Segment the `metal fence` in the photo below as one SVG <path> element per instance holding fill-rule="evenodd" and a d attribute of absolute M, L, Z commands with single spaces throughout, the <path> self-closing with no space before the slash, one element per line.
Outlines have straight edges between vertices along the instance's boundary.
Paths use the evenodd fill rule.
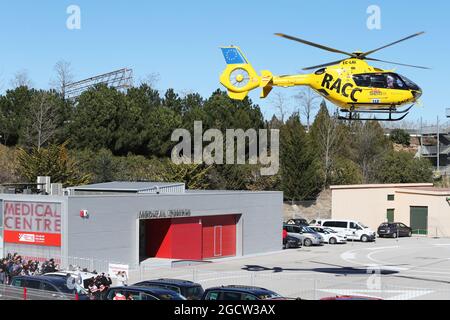
<path fill-rule="evenodd" d="M 316 300 L 343 295 L 366 296 L 388 300 L 450 300 L 450 286 L 445 283 L 435 284 L 432 288 L 426 287 L 417 287 L 398 285 L 399 281 L 392 281 L 391 277 L 378 274 L 374 271 L 363 269 L 349 269 L 347 274 L 338 273 L 326 275 L 320 272 L 300 272 L 293 269 L 250 267 L 246 270 L 227 271 L 215 270 L 206 265 L 174 267 L 151 265 L 142 265 L 129 270 L 128 281 L 129 285 L 145 280 L 163 278 L 189 280 L 201 284 L 205 289 L 218 286 L 234 285 L 255 286 L 269 289 L 289 298 L 299 298 L 307 300 Z M 0 300 L 77 300 L 77 296 L 31 289 L 27 289 L 8 286 L 0 286 Z M 106 268 L 99 272 L 107 272 Z M 117 284 L 113 278 L 113 286 Z"/>
<path fill-rule="evenodd" d="M 15 287 L 4 285 L 0 285 L 0 300 L 78 300 L 78 296 L 74 294 L 66 294 L 55 292 L 46 291 L 26 288 Z"/>
<path fill-rule="evenodd" d="M 129 275 L 129 283 L 132 284 L 144 280 L 161 278 L 182 279 L 199 283 L 205 288 L 228 285 L 239 285 L 263 287 L 274 291 L 286 297 L 293 298 L 299 298 L 307 300 L 316 300 L 324 298 L 345 295 L 367 296 L 387 300 L 396 300 L 431 299 L 446 300 L 450 299 L 450 286 L 436 287 L 432 289 L 424 287 L 409 287 L 393 285 L 390 280 L 384 278 L 380 275 L 372 274 L 354 276 L 348 275 L 325 278 L 310 274 L 304 274 L 281 269 L 268 271 L 263 269 L 250 271 L 213 271 L 196 267 L 190 268 L 162 268 L 141 266 L 138 270 L 132 270 Z"/>

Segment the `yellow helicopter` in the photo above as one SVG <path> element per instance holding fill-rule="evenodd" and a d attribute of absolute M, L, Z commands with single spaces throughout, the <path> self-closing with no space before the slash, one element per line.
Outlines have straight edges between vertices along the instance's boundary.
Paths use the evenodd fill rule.
<path fill-rule="evenodd" d="M 243 100 L 252 89 L 262 88 L 261 98 L 266 98 L 274 87 L 309 86 L 319 94 L 339 107 L 346 116 L 340 116 L 340 120 L 354 120 L 399 121 L 405 118 L 422 94 L 421 88 L 411 80 L 390 70 L 385 70 L 370 66 L 365 60 L 393 64 L 410 67 L 425 69 L 430 68 L 385 61 L 369 57 L 371 54 L 404 41 L 425 34 L 420 32 L 376 49 L 365 52 L 356 52 L 350 53 L 280 33 L 275 35 L 328 51 L 345 55 L 350 57 L 336 61 L 302 69 L 306 70 L 317 70 L 313 73 L 306 74 L 275 76 L 269 71 L 262 71 L 259 76 L 238 46 L 221 47 L 227 66 L 225 70 L 220 77 L 220 81 L 228 90 L 229 97 L 238 100 Z M 375 118 L 375 114 L 388 114 L 387 118 Z M 370 117 L 364 118 L 359 114 L 370 114 Z M 401 114 L 400 118 L 394 118 L 392 114 Z M 406 108 L 398 109 L 408 104 L 413 104 Z"/>

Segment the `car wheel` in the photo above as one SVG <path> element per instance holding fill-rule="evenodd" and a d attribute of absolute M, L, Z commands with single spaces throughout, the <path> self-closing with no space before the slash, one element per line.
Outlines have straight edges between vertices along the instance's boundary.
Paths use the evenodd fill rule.
<path fill-rule="evenodd" d="M 329 244 L 332 244 L 333 245 L 337 243 L 337 242 L 336 238 L 333 237 L 329 239 Z"/>
<path fill-rule="evenodd" d="M 408 236 L 408 237 L 412 237 L 412 231 L 409 231 Z"/>
<path fill-rule="evenodd" d="M 397 233 L 393 233 L 392 237 L 394 238 L 394 239 L 398 237 L 398 234 Z"/>
<path fill-rule="evenodd" d="M 364 243 L 369 241 L 369 237 L 366 235 L 364 235 L 361 237 L 361 241 L 364 242 Z"/>
<path fill-rule="evenodd" d="M 308 247 L 312 246 L 312 241 L 309 239 L 305 239 L 304 244 L 304 246 Z"/>

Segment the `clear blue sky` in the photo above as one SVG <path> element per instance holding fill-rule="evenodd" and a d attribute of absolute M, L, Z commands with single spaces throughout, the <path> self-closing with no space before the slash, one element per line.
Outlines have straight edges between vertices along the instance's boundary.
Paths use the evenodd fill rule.
<path fill-rule="evenodd" d="M 37 88 L 48 88 L 55 62 L 62 59 L 71 62 L 77 79 L 81 79 L 97 74 L 124 67 L 134 68 L 136 78 L 155 72 L 161 74 L 158 89 L 174 88 L 178 91 L 196 91 L 207 97 L 219 86 L 218 77 L 225 65 L 218 46 L 231 44 L 240 45 L 257 70 L 267 69 L 279 74 L 294 73 L 303 67 L 339 59 L 339 56 L 273 36 L 275 32 L 287 33 L 347 51 L 372 49 L 418 31 L 426 31 L 428 34 L 375 54 L 375 58 L 433 67 L 431 71 L 400 67 L 396 70 L 418 83 L 424 89 L 423 106 L 412 111 L 409 120 L 421 118 L 433 122 L 438 115 L 445 117 L 445 108 L 450 106 L 450 70 L 448 58 L 450 54 L 450 3 L 444 0 L 412 1 L 361 0 L 343 1 L 318 0 L 312 1 L 291 0 L 263 1 L 210 1 L 78 0 L 12 1 L 0 0 L 0 31 L 2 42 L 0 73 L 3 85 L 2 91 L 8 88 L 10 79 L 16 71 L 26 69 Z M 367 8 L 371 4 L 380 5 L 382 12 L 382 30 L 371 30 L 366 28 Z M 81 30 L 66 29 L 67 7 L 73 3 L 81 7 Z M 255 102 L 260 104 L 265 115 L 270 116 L 274 111 L 269 100 L 264 102 L 258 98 L 259 91 L 250 95 Z M 291 95 L 296 94 L 296 89 L 277 89 Z M 380 67 L 388 68 L 393 66 L 379 64 Z"/>

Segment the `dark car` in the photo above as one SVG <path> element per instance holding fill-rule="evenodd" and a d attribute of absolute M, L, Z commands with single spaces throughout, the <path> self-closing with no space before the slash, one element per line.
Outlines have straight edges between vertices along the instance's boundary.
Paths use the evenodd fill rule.
<path fill-rule="evenodd" d="M 292 219 L 288 221 L 287 220 L 287 224 L 293 224 L 299 226 L 309 226 L 309 224 L 306 219 L 298 218 L 296 219 Z"/>
<path fill-rule="evenodd" d="M 235 286 L 226 286 L 210 288 L 206 290 L 201 300 L 222 300 L 235 301 L 258 300 L 280 300 L 285 299 L 276 293 L 267 289 L 263 288 L 248 286 Z"/>
<path fill-rule="evenodd" d="M 288 236 L 283 239 L 283 249 L 297 248 L 301 247 L 302 244 L 300 239 L 293 237 L 288 235 Z"/>
<path fill-rule="evenodd" d="M 46 276 L 15 276 L 11 281 L 11 286 L 25 288 L 33 290 L 45 291 L 51 293 L 54 298 L 59 298 L 63 299 L 65 298 L 72 299 L 74 294 L 78 294 L 79 300 L 87 300 L 89 299 L 87 291 L 83 288 L 77 284 L 71 285 L 68 283 L 67 278 L 60 277 Z"/>
<path fill-rule="evenodd" d="M 184 280 L 172 279 L 158 279 L 154 280 L 149 280 L 140 282 L 133 285 L 133 286 L 144 287 L 150 287 L 166 289 L 171 290 L 183 296 L 188 300 L 201 300 L 204 292 L 203 288 L 200 284 L 189 281 Z"/>
<path fill-rule="evenodd" d="M 379 226 L 379 227 L 377 232 L 380 238 L 387 237 L 391 237 L 395 238 L 400 237 L 411 237 L 413 233 L 413 230 L 409 227 L 402 223 L 384 223 Z"/>
<path fill-rule="evenodd" d="M 105 296 L 105 300 L 137 300 L 135 301 L 144 300 L 186 300 L 183 296 L 171 290 L 153 287 L 133 286 L 123 286 L 121 287 L 115 287 L 109 288 Z"/>

